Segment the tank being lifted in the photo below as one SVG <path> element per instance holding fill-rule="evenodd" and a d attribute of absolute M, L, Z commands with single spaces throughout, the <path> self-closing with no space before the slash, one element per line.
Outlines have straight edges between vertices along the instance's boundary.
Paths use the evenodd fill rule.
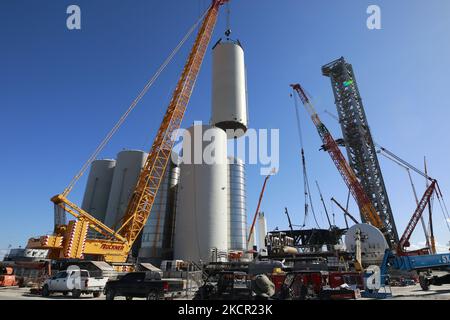
<path fill-rule="evenodd" d="M 212 96 L 212 117 L 211 124 L 224 130 L 234 130 L 234 133 L 228 132 L 227 136 L 229 139 L 238 138 L 244 135 L 248 128 L 247 109 L 246 80 L 244 56 L 244 52 L 239 42 L 229 40 L 221 42 L 221 40 L 213 47 L 213 73 Z"/>

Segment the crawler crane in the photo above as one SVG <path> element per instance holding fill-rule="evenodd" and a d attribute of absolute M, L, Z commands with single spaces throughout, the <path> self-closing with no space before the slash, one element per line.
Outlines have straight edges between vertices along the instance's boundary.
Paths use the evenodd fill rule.
<path fill-rule="evenodd" d="M 54 234 L 28 240 L 28 248 L 48 249 L 50 259 L 87 259 L 104 261 L 112 263 L 123 263 L 127 262 L 130 250 L 147 222 L 170 157 L 174 143 L 172 135 L 180 127 L 207 49 L 217 20 L 220 6 L 224 4 L 229 0 L 214 0 L 206 13 L 195 42 L 158 131 L 150 152 L 131 197 L 120 227 L 116 231 L 110 228 L 69 200 L 68 196 L 72 189 L 74 182 L 79 179 L 81 175 L 77 175 L 65 191 L 51 199 L 56 208 L 61 208 L 76 218 L 67 224 L 55 226 Z M 88 229 L 92 229 L 102 236 L 98 239 L 88 238 Z"/>

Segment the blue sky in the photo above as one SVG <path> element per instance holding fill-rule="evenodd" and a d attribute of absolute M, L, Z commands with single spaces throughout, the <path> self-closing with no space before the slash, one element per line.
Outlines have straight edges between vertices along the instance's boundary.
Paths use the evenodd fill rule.
<path fill-rule="evenodd" d="M 27 238 L 52 231 L 53 211 L 50 197 L 62 191 L 82 164 L 189 28 L 209 4 L 209 0 L 171 1 L 41 0 L 37 1 L 9 0 L 0 2 L 0 38 L 2 42 L 0 53 L 0 141 L 3 151 L 0 160 L 0 247 L 25 245 Z M 262 206 L 271 228 L 287 228 L 283 207 L 288 207 L 296 224 L 303 222 L 302 184 L 298 141 L 289 84 L 300 81 L 313 96 L 323 120 L 337 138 L 341 136 L 338 124 L 330 117 L 322 113 L 325 109 L 336 113 L 329 80 L 321 75 L 321 66 L 341 56 L 353 64 L 373 135 L 376 141 L 417 166 L 422 166 L 423 156 L 427 155 L 431 175 L 439 179 L 444 195 L 450 195 L 448 124 L 450 117 L 450 103 L 448 97 L 448 75 L 450 71 L 450 3 L 446 0 L 381 0 L 303 1 L 299 0 L 257 1 L 234 0 L 232 4 L 232 28 L 245 47 L 248 77 L 250 124 L 252 128 L 280 128 L 280 173 L 270 180 Z M 110 158 L 123 149 L 149 149 L 193 40 L 191 38 L 103 153 L 101 158 Z M 311 122 L 303 109 L 301 117 L 311 183 L 318 179 L 326 200 L 333 196 L 344 203 L 347 191 L 328 155 L 318 151 L 321 143 Z M 398 228 L 402 233 L 415 207 L 406 172 L 387 160 L 380 159 Z M 183 125 L 188 126 L 196 120 L 208 121 L 210 116 L 211 54 L 209 50 Z M 257 166 L 248 166 L 248 216 L 253 215 L 263 180 Z M 69 31 L 66 27 L 66 7 L 77 3 L 82 9 L 82 31 Z M 379 4 L 382 10 L 382 30 L 369 31 L 366 26 L 368 4 Z M 447 244 L 450 238 L 442 213 L 435 210 L 435 231 L 439 244 Z M 85 183 L 83 178 L 70 199 L 80 204 Z M 212 41 L 221 37 L 226 26 L 223 11 Z M 326 226 L 326 219 L 321 213 L 318 195 L 313 193 L 320 226 Z M 424 242 L 420 225 L 412 238 L 414 243 Z M 423 178 L 414 177 L 420 195 L 425 190 Z M 344 225 L 341 213 L 335 208 L 337 224 Z M 356 214 L 357 208 L 352 203 L 351 211 Z"/>

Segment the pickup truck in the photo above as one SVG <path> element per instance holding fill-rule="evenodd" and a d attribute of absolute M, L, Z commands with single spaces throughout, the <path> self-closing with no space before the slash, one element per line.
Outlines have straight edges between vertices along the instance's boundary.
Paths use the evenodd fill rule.
<path fill-rule="evenodd" d="M 115 297 L 121 296 L 126 298 L 126 300 L 131 300 L 134 298 L 145 298 L 148 300 L 159 300 L 164 299 L 166 295 L 173 291 L 182 290 L 182 281 L 172 281 L 169 279 L 161 279 L 161 275 L 156 272 L 132 272 L 134 273 L 129 273 L 117 280 L 112 280 L 108 281 L 105 287 L 104 292 L 107 300 L 114 300 Z"/>
<path fill-rule="evenodd" d="M 96 298 L 100 296 L 109 278 L 92 278 L 87 270 L 72 269 L 68 268 L 68 270 L 57 273 L 56 275 L 46 280 L 43 284 L 41 293 L 43 297 L 47 297 L 54 293 L 61 293 L 65 296 L 69 293 L 71 293 L 73 298 L 78 298 L 83 294 L 92 294 Z"/>

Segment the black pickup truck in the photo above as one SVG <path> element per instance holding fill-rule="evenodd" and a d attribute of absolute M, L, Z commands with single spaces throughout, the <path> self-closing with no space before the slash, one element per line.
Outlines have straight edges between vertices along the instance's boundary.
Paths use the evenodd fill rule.
<path fill-rule="evenodd" d="M 134 298 L 145 298 L 148 300 L 159 300 L 164 298 L 166 293 L 168 293 L 170 289 L 170 285 L 169 281 L 163 280 L 158 272 L 134 272 L 125 275 L 117 280 L 108 281 L 105 287 L 104 292 L 107 300 L 114 300 L 114 298 L 119 296 L 126 297 L 126 300 L 131 300 Z"/>

